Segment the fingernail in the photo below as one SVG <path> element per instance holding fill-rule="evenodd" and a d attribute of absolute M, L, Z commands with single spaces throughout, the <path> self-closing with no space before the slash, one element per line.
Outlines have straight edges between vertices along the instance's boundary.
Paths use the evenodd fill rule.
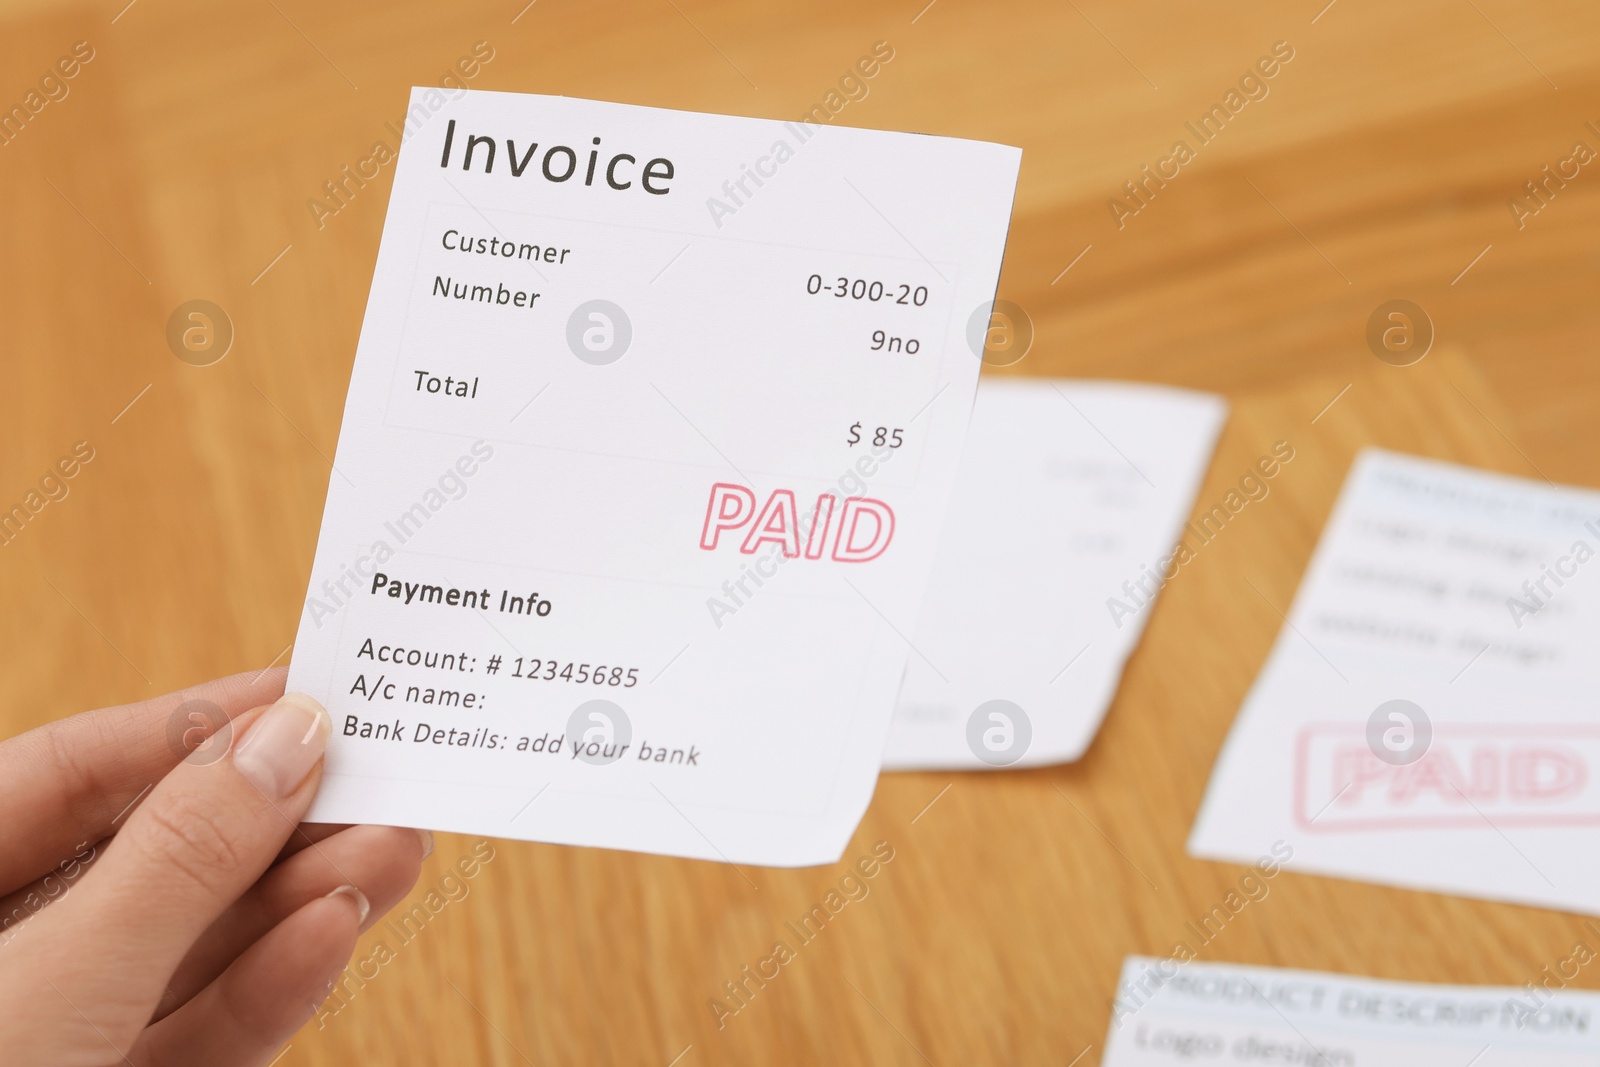
<path fill-rule="evenodd" d="M 280 799 L 288 797 L 301 785 L 324 753 L 331 730 L 331 722 L 320 704 L 305 694 L 287 693 L 254 723 L 236 749 L 233 760 L 237 769 L 267 796 Z"/>
<path fill-rule="evenodd" d="M 364 922 L 370 911 L 370 903 L 363 893 L 352 885 L 345 885 L 339 887 L 327 894 L 327 898 L 346 897 L 356 906 L 358 913 L 358 925 Z"/>
<path fill-rule="evenodd" d="M 419 829 L 417 832 L 422 842 L 423 851 L 422 858 L 425 859 L 431 855 L 434 849 L 434 837 L 431 831 L 424 829 Z"/>

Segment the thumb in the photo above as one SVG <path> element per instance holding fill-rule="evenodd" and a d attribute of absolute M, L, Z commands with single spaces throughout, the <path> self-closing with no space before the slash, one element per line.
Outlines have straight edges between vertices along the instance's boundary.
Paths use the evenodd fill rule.
<path fill-rule="evenodd" d="M 202 748 L 164 777 L 112 841 L 104 855 L 71 893 L 40 915 L 37 935 L 53 942 L 55 966 L 45 966 L 39 991 L 65 1001 L 121 1050 L 127 1048 L 149 1018 L 166 983 L 198 936 L 269 867 L 307 810 L 318 785 L 332 722 L 321 705 L 305 695 L 290 693 L 265 710 L 241 717 L 229 726 L 241 736 L 220 760 L 211 747 Z"/>

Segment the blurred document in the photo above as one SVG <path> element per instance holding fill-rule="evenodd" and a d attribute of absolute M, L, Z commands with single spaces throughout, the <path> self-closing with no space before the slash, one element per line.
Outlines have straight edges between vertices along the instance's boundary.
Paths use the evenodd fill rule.
<path fill-rule="evenodd" d="M 1600 596 L 1600 494 L 1369 449 L 1356 460 L 1273 649 L 1222 750 L 1189 844 L 1195 856 L 1248 862 L 1280 837 L 1295 847 L 1292 869 L 1600 914 Z"/>
<path fill-rule="evenodd" d="M 1588 1067 L 1600 1061 L 1600 994 L 1540 986 L 1512 987 L 1441 985 L 1387 981 L 1308 971 L 1133 957 L 1124 962 L 1102 1067 L 1166 1067 L 1173 1064 L 1271 1064 L 1316 1067 Z"/>
<path fill-rule="evenodd" d="M 336 727 L 312 821 L 385 823 L 756 864 L 811 865 L 837 860 L 870 800 L 904 662 L 961 456 L 1021 153 L 977 141 L 697 114 L 554 97 L 415 89 L 382 238 L 289 682 L 326 703 Z"/>
<path fill-rule="evenodd" d="M 953 502 L 914 641 L 884 759 L 885 769 L 972 768 L 1039 765 L 1074 760 L 1087 748 L 1113 697 L 1125 662 L 1135 646 L 1161 586 L 1178 575 L 1181 554 L 1174 548 L 1226 416 L 1225 402 L 1213 395 L 1135 384 L 985 378 L 980 385 Z"/>

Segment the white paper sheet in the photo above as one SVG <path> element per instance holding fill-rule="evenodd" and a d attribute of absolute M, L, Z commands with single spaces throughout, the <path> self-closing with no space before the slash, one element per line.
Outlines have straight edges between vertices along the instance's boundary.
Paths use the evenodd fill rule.
<path fill-rule="evenodd" d="M 1225 418 L 1226 405 L 1216 396 L 1163 387 L 1122 383 L 984 378 L 978 394 L 956 489 L 885 752 L 885 769 L 994 768 L 1063 762 L 1078 759 L 1093 738 L 1163 583 L 1161 560 L 1171 555 Z M 1181 569 L 1174 560 L 1165 568 L 1173 578 Z"/>
<path fill-rule="evenodd" d="M 395 824 L 770 865 L 811 865 L 837 860 L 870 798 L 904 658 L 948 503 L 980 365 L 966 338 L 994 296 L 1020 153 L 1004 145 L 696 114 L 560 98 L 416 89 L 354 368 L 290 684 L 326 702 L 336 730 L 312 820 Z"/>
<path fill-rule="evenodd" d="M 1561 979 L 1520 988 L 1406 983 L 1307 971 L 1134 957 L 1124 962 L 1102 1067 L 1163 1067 L 1174 1064 L 1269 1064 L 1299 1067 L 1581 1067 L 1600 1062 L 1600 994 L 1563 989 Z"/>
<path fill-rule="evenodd" d="M 1293 842 L 1294 869 L 1600 914 L 1600 654 L 1600 562 L 1600 494 L 1369 449 L 1357 458 L 1278 639 L 1223 748 L 1189 844 L 1195 856 L 1248 862 L 1276 838 Z"/>

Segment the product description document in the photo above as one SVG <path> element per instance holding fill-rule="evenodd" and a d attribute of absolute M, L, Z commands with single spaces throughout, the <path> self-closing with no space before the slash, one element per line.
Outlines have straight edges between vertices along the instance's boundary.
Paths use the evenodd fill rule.
<path fill-rule="evenodd" d="M 1104 1067 L 1164 1067 L 1177 1064 L 1293 1065 L 1297 1067 L 1579 1067 L 1600 1062 L 1600 994 L 1545 983 L 1514 987 L 1442 985 L 1391 981 L 1300 970 L 1130 957 L 1124 962 L 1103 1062 Z"/>
<path fill-rule="evenodd" d="M 400 153 L 288 684 L 326 703 L 335 729 L 312 821 L 383 823 L 772 866 L 825 864 L 839 858 L 868 803 L 962 451 L 1005 240 L 1021 152 L 982 142 L 680 112 L 563 98 L 414 89 L 411 133 Z"/>

